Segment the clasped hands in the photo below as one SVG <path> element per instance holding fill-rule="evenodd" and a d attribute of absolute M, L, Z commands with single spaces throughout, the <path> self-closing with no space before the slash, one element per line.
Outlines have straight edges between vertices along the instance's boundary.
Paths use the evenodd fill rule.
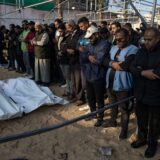
<path fill-rule="evenodd" d="M 122 70 L 122 67 L 121 69 L 120 64 L 123 62 L 117 62 L 113 61 L 111 65 L 111 67 L 115 70 Z"/>
<path fill-rule="evenodd" d="M 143 70 L 141 73 L 142 76 L 146 78 L 151 80 L 160 79 L 160 77 L 156 74 L 154 73 L 152 69 L 148 69 L 150 70 Z"/>

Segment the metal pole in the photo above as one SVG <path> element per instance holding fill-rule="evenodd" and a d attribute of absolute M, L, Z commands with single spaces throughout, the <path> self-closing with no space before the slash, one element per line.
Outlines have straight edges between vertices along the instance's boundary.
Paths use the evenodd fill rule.
<path fill-rule="evenodd" d="M 139 17 L 143 23 L 147 26 L 147 24 L 145 20 L 141 14 L 139 12 L 132 2 L 132 0 L 128 0 L 129 3 Z"/>
<path fill-rule="evenodd" d="M 95 13 L 97 10 L 97 0 L 95 0 Z"/>
<path fill-rule="evenodd" d="M 153 2 L 152 15 L 151 22 L 151 26 L 154 26 L 154 22 L 156 10 L 157 0 L 154 0 Z"/>
<path fill-rule="evenodd" d="M 90 11 L 94 10 L 93 9 L 93 0 L 91 0 L 90 3 Z"/>
<path fill-rule="evenodd" d="M 45 21 L 50 15 L 50 14 L 54 12 L 54 13 L 56 16 L 57 18 L 59 16 L 58 13 L 55 12 L 55 9 L 58 8 L 59 5 L 62 5 L 68 1 L 69 0 L 66 0 L 58 4 L 51 10 L 50 11 L 44 18 Z"/>
<path fill-rule="evenodd" d="M 89 0 L 86 0 L 86 12 L 88 12 L 88 6 Z"/>
<path fill-rule="evenodd" d="M 53 0 L 49 0 L 47 1 L 43 1 L 45 2 L 38 3 L 31 5 L 25 6 L 24 9 L 33 7 L 44 4 L 51 2 L 53 2 Z M 23 8 L 20 6 L 20 8 L 15 10 L 16 11 L 9 12 L 5 14 L 1 14 L 0 16 L 4 16 L 15 12 L 20 11 L 18 10 Z"/>
<path fill-rule="evenodd" d="M 69 0 L 68 1 L 68 17 L 69 19 L 70 9 L 70 4 Z"/>

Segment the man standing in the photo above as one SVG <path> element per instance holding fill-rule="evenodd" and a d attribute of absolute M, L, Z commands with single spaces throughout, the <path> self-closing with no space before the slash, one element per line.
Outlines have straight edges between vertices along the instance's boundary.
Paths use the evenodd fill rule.
<path fill-rule="evenodd" d="M 42 82 L 42 84 L 47 86 L 49 84 L 50 80 L 50 63 L 49 46 L 49 37 L 47 33 L 43 30 L 42 24 L 41 24 L 38 22 L 36 22 L 35 25 L 36 34 L 35 37 L 32 42 L 34 44 L 35 60 L 35 81 L 40 82 Z"/>
<path fill-rule="evenodd" d="M 6 29 L 4 25 L 2 26 L 0 26 L 0 65 L 4 65 L 8 63 L 7 62 L 3 56 L 4 42 L 4 34 L 6 31 Z"/>
<path fill-rule="evenodd" d="M 80 70 L 81 74 L 81 91 L 79 93 L 79 101 L 78 99 L 76 103 L 77 105 L 78 106 L 83 105 L 85 103 L 86 99 L 85 91 L 86 89 L 86 79 L 84 73 L 85 67 L 84 67 L 82 62 L 83 58 L 87 52 L 86 53 L 86 49 L 90 42 L 89 43 L 89 39 L 84 38 L 85 35 L 87 30 L 89 27 L 89 22 L 88 18 L 84 17 L 81 17 L 78 21 L 78 25 L 80 30 L 81 30 L 82 33 L 79 39 L 78 43 L 79 59 L 81 71 Z"/>
<path fill-rule="evenodd" d="M 31 73 L 31 69 L 29 61 L 29 55 L 28 51 L 27 44 L 25 41 L 26 38 L 30 30 L 28 28 L 28 21 L 27 20 L 23 20 L 22 23 L 23 28 L 23 32 L 21 33 L 19 37 L 19 41 L 21 42 L 21 49 L 23 53 L 23 59 L 26 70 L 26 76 L 29 76 L 30 78 Z"/>
<path fill-rule="evenodd" d="M 148 145 L 148 146 L 145 152 L 145 157 L 150 158 L 154 156 L 156 152 L 157 148 L 157 142 L 159 134 L 160 124 L 160 33 L 157 28 L 147 28 L 144 35 L 144 39 L 145 43 L 144 47 L 140 49 L 138 54 L 136 56 L 131 68 L 132 73 L 135 75 L 136 82 L 135 83 L 135 96 L 137 101 L 136 108 L 136 112 L 138 127 L 138 139 L 131 144 L 132 148 L 138 148 L 146 144 Z"/>
<path fill-rule="evenodd" d="M 105 81 L 105 77 L 106 69 L 102 65 L 104 59 L 109 53 L 110 46 L 108 42 L 105 40 L 103 40 L 100 38 L 98 28 L 92 26 L 87 29 L 87 31 L 85 37 L 90 39 L 90 43 L 87 47 L 88 53 L 87 51 L 86 57 L 83 57 L 83 63 L 85 67 L 84 73 L 86 78 L 86 87 L 88 103 L 90 108 L 91 113 L 92 112 L 96 111 L 96 108 L 100 109 L 104 107 L 104 93 Z M 97 114 L 97 121 L 95 124 L 96 127 L 98 127 L 102 125 L 103 121 L 104 112 Z M 96 102 L 97 103 L 97 107 L 96 106 Z"/>
<path fill-rule="evenodd" d="M 77 29 L 76 22 L 75 24 L 74 20 L 69 20 L 65 25 L 66 29 L 66 33 L 67 31 L 70 35 L 70 37 L 67 42 L 67 51 L 66 49 L 69 58 L 70 72 L 71 76 L 71 80 L 72 90 L 73 92 L 71 97 L 69 98 L 73 101 L 78 100 L 80 100 L 79 94 L 81 89 L 81 76 L 80 71 L 79 56 L 79 52 L 77 48 L 78 41 L 81 35 L 81 32 Z"/>

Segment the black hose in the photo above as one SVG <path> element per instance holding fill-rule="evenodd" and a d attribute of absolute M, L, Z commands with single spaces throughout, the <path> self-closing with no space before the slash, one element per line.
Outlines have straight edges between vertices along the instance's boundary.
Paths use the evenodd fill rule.
<path fill-rule="evenodd" d="M 16 140 L 19 139 L 25 138 L 40 134 L 53 130 L 64 127 L 65 126 L 66 126 L 79 121 L 96 115 L 97 113 L 101 113 L 108 109 L 116 106 L 120 104 L 130 100 L 134 98 L 133 96 L 131 97 L 129 97 L 117 102 L 116 103 L 107 105 L 102 108 L 98 110 L 79 117 L 77 117 L 73 119 L 69 120 L 59 124 L 50 126 L 45 128 L 37 129 L 38 130 L 29 131 L 13 135 L 2 137 L 0 139 L 0 143 L 3 143 Z"/>

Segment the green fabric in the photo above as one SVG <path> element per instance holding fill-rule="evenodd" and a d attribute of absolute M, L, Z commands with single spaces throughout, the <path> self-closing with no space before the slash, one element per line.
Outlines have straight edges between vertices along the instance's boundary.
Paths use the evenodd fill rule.
<path fill-rule="evenodd" d="M 47 2 L 49 3 L 39 5 L 34 7 L 30 7 L 38 10 L 42 10 L 49 11 L 54 8 L 54 3 L 52 2 Z M 24 0 L 24 6 L 27 6 L 43 2 L 45 2 L 45 0 Z M 16 0 L 0 0 L 0 4 L 12 5 L 15 6 L 16 4 Z M 22 0 L 21 0 L 21 4 L 22 2 Z"/>
<path fill-rule="evenodd" d="M 22 30 L 24 31 L 20 34 L 19 39 L 21 42 L 21 48 L 23 52 L 28 52 L 27 44 L 21 40 L 25 39 L 28 34 L 30 30 Z"/>

